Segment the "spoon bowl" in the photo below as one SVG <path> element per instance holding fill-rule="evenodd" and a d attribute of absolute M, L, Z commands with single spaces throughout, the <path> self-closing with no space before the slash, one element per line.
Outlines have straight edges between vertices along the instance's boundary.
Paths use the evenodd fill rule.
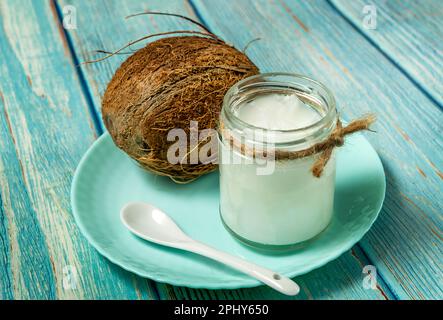
<path fill-rule="evenodd" d="M 176 224 L 166 213 L 150 204 L 141 202 L 130 202 L 121 209 L 121 221 L 131 232 L 143 239 L 163 245 L 169 246 L 189 241 L 190 239 Z"/>

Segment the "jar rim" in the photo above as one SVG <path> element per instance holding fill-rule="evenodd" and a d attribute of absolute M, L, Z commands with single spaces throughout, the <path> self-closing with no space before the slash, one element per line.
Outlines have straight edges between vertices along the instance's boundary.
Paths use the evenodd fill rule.
<path fill-rule="evenodd" d="M 233 85 L 226 93 L 223 100 L 223 106 L 222 111 L 228 120 L 234 122 L 239 126 L 253 130 L 262 130 L 262 132 L 287 134 L 294 133 L 300 133 L 312 130 L 326 126 L 336 119 L 337 115 L 335 98 L 331 91 L 322 83 L 309 77 L 295 73 L 274 72 L 270 73 L 263 73 L 245 78 Z M 325 94 L 327 110 L 325 114 L 317 121 L 307 126 L 291 129 L 269 129 L 253 125 L 239 118 L 233 111 L 231 107 L 231 101 L 234 96 L 240 93 L 240 88 L 249 82 L 260 78 L 264 78 L 262 82 L 288 84 L 287 89 L 291 89 L 290 84 L 295 84 L 297 80 L 302 80 L 323 90 Z M 278 81 L 266 80 L 266 78 L 271 78 L 274 77 L 285 77 L 293 81 Z M 253 83 L 249 85 L 250 89 L 257 87 L 258 83 Z M 248 86 L 247 86 L 242 89 L 248 89 Z"/>

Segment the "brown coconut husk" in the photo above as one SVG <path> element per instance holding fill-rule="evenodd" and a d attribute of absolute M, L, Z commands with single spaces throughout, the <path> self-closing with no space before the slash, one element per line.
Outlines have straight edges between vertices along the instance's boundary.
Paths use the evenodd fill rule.
<path fill-rule="evenodd" d="M 167 141 L 167 135 L 170 130 L 176 128 L 183 129 L 189 138 L 191 121 L 198 121 L 198 129 L 216 129 L 224 95 L 229 88 L 240 80 L 259 73 L 258 69 L 246 55 L 212 35 L 208 37 L 192 35 L 164 38 L 151 43 L 136 52 L 125 61 L 116 72 L 105 91 L 102 104 L 102 114 L 105 125 L 116 145 L 124 151 L 144 168 L 157 174 L 171 177 L 175 182 L 189 182 L 202 175 L 215 169 L 216 165 L 212 163 L 205 163 L 190 164 L 187 157 L 177 164 L 171 164 L 167 159 L 167 150 L 174 142 Z"/>

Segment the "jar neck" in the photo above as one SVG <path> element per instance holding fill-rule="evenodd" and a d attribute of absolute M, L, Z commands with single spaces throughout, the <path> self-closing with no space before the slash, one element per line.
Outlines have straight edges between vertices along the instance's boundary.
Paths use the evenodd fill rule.
<path fill-rule="evenodd" d="M 244 79 L 229 89 L 225 96 L 221 113 L 220 118 L 224 130 L 230 130 L 230 135 L 242 140 L 245 144 L 264 145 L 271 144 L 278 148 L 296 150 L 302 150 L 307 148 L 326 139 L 332 132 L 336 126 L 337 116 L 335 100 L 332 94 L 325 86 L 318 82 L 309 78 L 297 74 L 277 73 L 269 73 L 254 76 Z M 282 94 L 286 95 L 295 94 L 303 103 L 311 108 L 320 115 L 320 119 L 308 126 L 291 130 L 273 130 L 255 126 L 242 120 L 238 116 L 238 111 L 245 102 L 251 101 L 258 97 L 270 94 Z"/>

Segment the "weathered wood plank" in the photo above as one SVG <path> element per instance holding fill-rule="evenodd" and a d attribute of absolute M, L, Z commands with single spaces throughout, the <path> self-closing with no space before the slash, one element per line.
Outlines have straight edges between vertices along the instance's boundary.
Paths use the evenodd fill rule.
<path fill-rule="evenodd" d="M 222 2 L 211 1 L 194 1 L 197 9 L 213 31 L 239 46 L 247 41 L 259 37 L 263 39 L 249 48 L 248 55 L 265 71 L 283 71 L 307 74 L 325 83 L 335 93 L 341 113 L 348 119 L 369 111 L 376 112 L 379 119 L 376 126 L 377 134 L 369 134 L 369 138 L 380 154 L 386 170 L 388 183 L 386 201 L 380 217 L 370 232 L 361 242 L 361 246 L 398 298 L 443 298 L 442 237 L 442 206 L 440 195 L 443 185 L 443 175 L 441 171 L 443 161 L 441 152 L 434 152 L 442 149 L 442 141 L 439 136 L 443 115 L 440 109 L 424 94 L 388 59 L 375 48 L 325 1 L 237 1 L 226 7 Z"/>
<path fill-rule="evenodd" d="M 29 298 L 54 298 L 55 296 L 52 284 L 54 280 L 49 256 L 41 230 L 39 226 L 28 195 L 25 191 L 12 197 L 11 192 L 18 190 L 25 190 L 21 170 L 21 164 L 17 157 L 13 139 L 9 134 L 10 126 L 8 114 L 3 109 L 3 115 L 0 119 L 0 148 L 1 152 L 0 161 L 0 215 L 2 223 L 0 227 L 1 236 L 1 263 L 2 269 L 0 287 L 0 299 L 10 299 L 14 297 Z M 10 178 L 7 184 L 2 182 L 7 179 L 7 172 Z M 34 272 L 37 268 L 41 272 Z"/>
<path fill-rule="evenodd" d="M 102 298 L 152 298 L 153 294 L 147 286 L 148 282 L 116 267 L 97 254 L 81 235 L 70 212 L 70 184 L 74 170 L 81 156 L 97 136 L 72 58 L 54 9 L 49 2 L 29 1 L 0 1 L 0 8 L 0 226 L 0 298 L 31 299 Z"/>
<path fill-rule="evenodd" d="M 127 15 L 148 10 L 170 12 L 184 14 L 195 18 L 192 8 L 186 1 L 152 1 L 148 2 L 130 1 L 100 1 L 86 2 L 79 0 L 61 0 L 59 6 L 72 5 L 77 8 L 78 16 L 78 29 L 69 31 L 78 59 L 82 61 L 88 60 L 98 57 L 91 52 L 97 49 L 114 50 L 137 38 L 149 34 L 167 31 L 194 28 L 188 23 L 174 18 L 166 17 L 143 16 L 128 20 L 123 19 Z M 378 290 L 365 290 L 361 283 L 362 277 L 362 265 L 369 264 L 357 249 L 355 255 L 348 253 L 325 267 L 297 279 L 302 285 L 303 291 L 299 298 L 319 298 L 384 299 L 391 296 L 381 280 Z M 270 289 L 264 288 L 237 290 L 214 291 L 179 288 L 159 283 L 157 287 L 160 297 L 167 299 L 198 299 L 217 298 L 226 299 L 230 298 L 241 299 L 247 298 L 251 299 L 258 298 L 280 299 L 284 298 Z M 102 95 L 110 78 L 125 57 L 115 56 L 100 63 L 82 66 L 86 81 L 91 90 L 95 106 L 99 112 Z M 236 43 L 239 48 L 243 48 L 253 37 L 243 37 L 244 30 L 239 29 L 236 35 L 225 39 Z M 255 60 L 260 67 L 264 67 L 269 59 Z M 217 10 L 226 10 L 226 4 L 219 3 Z M 225 23 L 232 23 L 232 18 L 243 19 L 234 14 Z M 263 51 L 263 53 L 272 56 L 272 52 Z M 92 26 L 89 21 L 95 21 Z M 211 17 L 207 15 L 205 19 Z"/>
<path fill-rule="evenodd" d="M 393 60 L 431 96 L 443 107 L 443 15 L 443 3 L 439 0 L 415 1 L 411 0 L 403 1 L 370 1 L 376 9 L 377 15 L 375 29 L 366 28 L 363 22 L 364 14 L 363 9 L 369 2 L 362 0 L 354 1 L 332 0 L 333 5 L 357 28 L 376 44 L 378 48 Z"/>

